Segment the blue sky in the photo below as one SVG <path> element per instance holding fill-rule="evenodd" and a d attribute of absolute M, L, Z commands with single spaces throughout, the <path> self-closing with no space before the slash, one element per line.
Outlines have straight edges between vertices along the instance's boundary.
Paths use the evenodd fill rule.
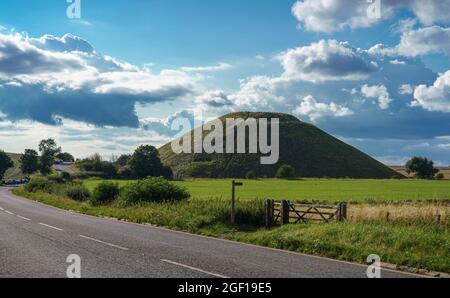
<path fill-rule="evenodd" d="M 31 1 L 21 0 L 2 0 L 0 7 L 0 149 L 17 152 L 35 146 L 38 140 L 47 136 L 56 138 L 66 150 L 85 156 L 97 152 L 106 155 L 125 153 L 144 143 L 160 145 L 171 139 L 170 121 L 177 115 L 185 115 L 202 110 L 207 117 L 213 117 L 232 111 L 276 111 L 294 114 L 302 120 L 313 123 L 387 163 L 398 164 L 415 155 L 426 155 L 442 165 L 450 165 L 450 1 L 382 0 L 379 18 L 370 18 L 366 11 L 369 6 L 365 0 L 301 0 L 297 1 L 271 0 L 222 1 L 214 0 L 152 0 L 106 1 L 81 0 L 81 19 L 69 19 L 66 14 L 66 0 Z"/>

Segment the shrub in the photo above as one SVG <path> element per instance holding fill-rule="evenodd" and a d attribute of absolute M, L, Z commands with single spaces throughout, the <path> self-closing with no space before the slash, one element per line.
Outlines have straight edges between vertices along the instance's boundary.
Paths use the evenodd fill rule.
<path fill-rule="evenodd" d="M 436 175 L 436 179 L 439 180 L 443 180 L 445 177 L 443 173 L 439 173 Z"/>
<path fill-rule="evenodd" d="M 38 177 L 33 177 L 30 181 L 30 182 L 25 185 L 25 191 L 30 192 L 44 192 L 51 193 L 54 189 L 56 185 L 56 182 L 44 178 Z"/>
<path fill-rule="evenodd" d="M 76 201 L 85 201 L 90 197 L 90 193 L 88 189 L 84 186 L 80 184 L 67 184 L 63 189 L 63 194 L 71 199 L 75 200 Z"/>
<path fill-rule="evenodd" d="M 147 178 L 124 186 L 121 190 L 119 198 L 121 204 L 130 205 L 146 202 L 156 202 L 177 201 L 181 201 L 189 198 L 190 195 L 185 188 L 177 186 L 173 184 L 161 177 L 159 178 Z"/>
<path fill-rule="evenodd" d="M 288 179 L 295 178 L 295 170 L 292 166 L 288 165 L 282 165 L 278 170 L 276 174 L 276 178 L 281 179 Z"/>
<path fill-rule="evenodd" d="M 245 176 L 247 178 L 245 179 L 253 180 L 251 179 L 256 179 L 256 175 L 254 171 L 248 171 Z"/>
<path fill-rule="evenodd" d="M 65 180 L 66 181 L 71 181 L 72 179 L 71 174 L 67 172 L 62 172 L 61 174 L 61 178 Z"/>
<path fill-rule="evenodd" d="M 91 204 L 94 205 L 100 205 L 107 204 L 112 202 L 118 197 L 119 193 L 119 187 L 117 183 L 109 182 L 102 182 L 95 188 L 92 195 L 90 199 Z"/>
<path fill-rule="evenodd" d="M 47 178 L 48 180 L 58 184 L 61 184 L 65 182 L 63 178 L 61 176 L 57 175 L 49 175 L 51 176 L 47 176 Z"/>

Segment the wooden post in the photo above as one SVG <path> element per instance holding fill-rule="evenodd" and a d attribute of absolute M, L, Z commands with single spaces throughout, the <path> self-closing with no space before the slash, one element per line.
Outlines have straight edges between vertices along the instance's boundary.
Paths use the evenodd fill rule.
<path fill-rule="evenodd" d="M 284 199 L 281 203 L 281 223 L 282 225 L 286 225 L 289 224 L 290 221 L 289 217 L 290 213 L 289 206 L 289 202 L 285 200 Z"/>
<path fill-rule="evenodd" d="M 274 208 L 274 201 L 272 200 L 266 200 L 265 203 L 265 220 L 266 228 L 269 229 L 273 226 Z"/>
<path fill-rule="evenodd" d="M 235 180 L 233 180 L 232 183 L 232 194 L 231 211 L 231 224 L 235 224 L 235 189 L 236 185 L 235 184 Z"/>
<path fill-rule="evenodd" d="M 341 213 L 341 221 L 347 221 L 347 203 L 345 202 L 344 201 L 341 205 L 342 210 Z"/>
<path fill-rule="evenodd" d="M 231 211 L 231 223 L 234 224 L 236 223 L 235 216 L 235 195 L 236 187 L 238 186 L 242 186 L 243 184 L 244 183 L 239 183 L 234 180 L 232 182 L 232 194 Z"/>
<path fill-rule="evenodd" d="M 342 203 L 338 203 L 337 207 L 336 216 L 336 220 L 337 222 L 341 222 L 342 220 Z"/>

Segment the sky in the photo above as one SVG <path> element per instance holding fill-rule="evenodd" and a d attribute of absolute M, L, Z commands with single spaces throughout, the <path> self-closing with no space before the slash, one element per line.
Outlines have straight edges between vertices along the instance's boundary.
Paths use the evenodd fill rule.
<path fill-rule="evenodd" d="M 0 149 L 10 152 L 22 152 L 27 148 L 36 148 L 40 139 L 52 137 L 66 150 L 81 158 L 97 152 L 105 156 L 129 153 L 142 144 L 163 145 L 179 133 L 170 128 L 175 117 L 197 115 L 200 111 L 209 119 L 234 111 L 272 111 L 293 114 L 303 121 L 311 123 L 388 164 L 399 165 L 416 155 L 429 157 L 439 165 L 450 165 L 450 0 L 374 0 L 372 4 L 364 0 L 227 0 L 182 0 L 80 0 L 80 19 L 76 10 L 67 10 L 72 3 L 61 0 L 34 1 L 20 0 L 1 0 L 0 5 Z"/>

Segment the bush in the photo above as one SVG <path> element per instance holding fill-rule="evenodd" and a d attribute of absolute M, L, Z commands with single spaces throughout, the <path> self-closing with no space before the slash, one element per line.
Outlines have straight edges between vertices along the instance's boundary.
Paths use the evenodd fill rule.
<path fill-rule="evenodd" d="M 80 184 L 68 184 L 70 185 L 66 185 L 63 189 L 63 194 L 71 199 L 72 199 L 76 201 L 85 201 L 90 197 L 90 193 L 88 189 L 84 186 Z"/>
<path fill-rule="evenodd" d="M 443 180 L 445 177 L 443 173 L 439 173 L 436 175 L 436 179 L 439 180 Z"/>
<path fill-rule="evenodd" d="M 94 205 L 100 205 L 107 204 L 112 202 L 118 197 L 119 193 L 119 187 L 117 183 L 109 182 L 102 182 L 95 188 L 92 195 L 90 199 L 91 204 Z"/>
<path fill-rule="evenodd" d="M 49 180 L 45 178 L 37 177 L 35 177 L 30 180 L 30 182 L 25 185 L 25 191 L 30 192 L 41 192 L 52 193 L 56 185 L 56 182 Z"/>
<path fill-rule="evenodd" d="M 131 205 L 146 202 L 154 202 L 181 201 L 189 198 L 190 195 L 185 188 L 177 186 L 173 184 L 161 177 L 159 178 L 147 178 L 127 185 L 122 188 L 119 197 L 121 205 Z"/>
<path fill-rule="evenodd" d="M 65 180 L 66 181 L 71 181 L 72 179 L 71 174 L 67 172 L 62 172 L 61 174 L 61 178 Z"/>
<path fill-rule="evenodd" d="M 292 166 L 288 165 L 282 165 L 278 170 L 276 174 L 276 178 L 281 179 L 288 179 L 295 178 L 295 170 Z"/>
<path fill-rule="evenodd" d="M 245 178 L 249 180 L 256 179 L 256 175 L 254 171 L 248 171 L 245 176 Z"/>
<path fill-rule="evenodd" d="M 62 177 L 56 174 L 54 175 L 47 176 L 47 178 L 48 180 L 58 184 L 63 184 L 65 181 Z"/>

